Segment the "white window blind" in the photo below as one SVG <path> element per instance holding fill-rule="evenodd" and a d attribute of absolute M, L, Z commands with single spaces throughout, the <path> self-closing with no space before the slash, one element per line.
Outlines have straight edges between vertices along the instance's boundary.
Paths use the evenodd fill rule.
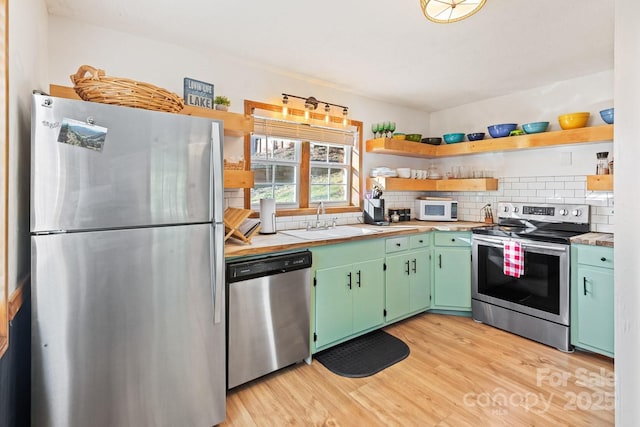
<path fill-rule="evenodd" d="M 312 141 L 353 146 L 355 142 L 356 131 L 349 129 L 339 129 L 286 121 L 254 116 L 254 134 L 295 139 L 305 141 Z"/>

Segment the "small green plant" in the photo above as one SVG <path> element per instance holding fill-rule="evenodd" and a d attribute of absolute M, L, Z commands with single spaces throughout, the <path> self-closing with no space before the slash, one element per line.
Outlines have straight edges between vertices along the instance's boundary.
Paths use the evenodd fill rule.
<path fill-rule="evenodd" d="M 214 100 L 214 104 L 228 106 L 226 107 L 230 106 L 231 102 L 226 96 L 215 96 Z"/>

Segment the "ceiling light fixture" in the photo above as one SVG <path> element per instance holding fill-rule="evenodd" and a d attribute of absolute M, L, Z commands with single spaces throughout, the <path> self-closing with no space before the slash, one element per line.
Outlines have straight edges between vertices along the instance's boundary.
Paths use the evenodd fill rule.
<path fill-rule="evenodd" d="M 433 22 L 440 23 L 451 23 L 459 21 L 469 17 L 479 11 L 485 4 L 487 0 L 420 0 L 422 10 L 426 18 Z"/>
<path fill-rule="evenodd" d="M 336 107 L 342 109 L 342 114 L 343 118 L 342 122 L 345 127 L 348 123 L 348 107 L 324 101 L 319 100 L 312 96 L 308 97 L 303 97 L 290 94 L 282 93 L 283 97 L 282 101 L 283 105 L 282 110 L 283 117 L 286 117 L 289 112 L 289 98 L 296 98 L 304 101 L 304 118 L 308 121 L 311 117 L 313 112 L 317 109 L 319 104 L 324 104 L 324 113 L 325 111 L 324 120 L 327 125 L 331 122 L 331 107 Z"/>

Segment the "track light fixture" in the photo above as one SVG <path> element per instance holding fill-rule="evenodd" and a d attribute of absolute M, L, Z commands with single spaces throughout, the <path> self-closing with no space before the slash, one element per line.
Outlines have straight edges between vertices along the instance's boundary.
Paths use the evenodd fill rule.
<path fill-rule="evenodd" d="M 326 124 L 331 123 L 331 107 L 341 108 L 343 119 L 342 123 L 346 126 L 348 123 L 348 107 L 332 103 L 325 101 L 319 100 L 312 96 L 308 97 L 303 97 L 290 94 L 282 93 L 283 96 L 282 101 L 283 104 L 282 111 L 283 116 L 286 117 L 289 113 L 289 98 L 296 98 L 304 101 L 304 114 L 305 120 L 309 120 L 313 112 L 317 109 L 320 104 L 324 104 L 324 112 L 325 114 L 324 119 Z"/>

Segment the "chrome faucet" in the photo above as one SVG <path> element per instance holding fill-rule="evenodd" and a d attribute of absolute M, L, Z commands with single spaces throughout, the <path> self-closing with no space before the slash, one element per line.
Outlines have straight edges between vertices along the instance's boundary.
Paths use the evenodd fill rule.
<path fill-rule="evenodd" d="M 317 209 L 316 220 L 316 228 L 320 228 L 320 213 L 322 213 L 322 215 L 325 215 L 325 206 L 323 201 L 321 201 L 318 205 Z"/>

